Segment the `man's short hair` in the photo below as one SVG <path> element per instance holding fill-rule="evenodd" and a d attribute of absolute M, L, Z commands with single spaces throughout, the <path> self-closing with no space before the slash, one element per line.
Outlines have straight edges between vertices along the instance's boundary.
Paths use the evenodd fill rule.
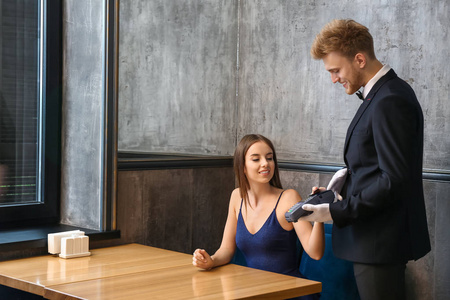
<path fill-rule="evenodd" d="M 353 59 L 356 54 L 360 52 L 366 54 L 368 58 L 375 59 L 375 55 L 372 36 L 369 32 L 368 28 L 350 19 L 343 19 L 339 20 L 333 20 L 324 26 L 313 42 L 311 49 L 311 54 L 314 59 L 322 59 L 331 52 L 337 52 L 350 59 Z"/>

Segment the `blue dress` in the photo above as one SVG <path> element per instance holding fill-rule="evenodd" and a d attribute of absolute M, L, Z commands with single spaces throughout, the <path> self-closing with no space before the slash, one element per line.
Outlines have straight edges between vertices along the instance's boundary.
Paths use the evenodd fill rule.
<path fill-rule="evenodd" d="M 297 253 L 297 236 L 294 229 L 288 231 L 281 227 L 276 216 L 276 209 L 283 191 L 279 197 L 274 209 L 260 230 L 254 234 L 249 233 L 242 216 L 242 205 L 243 201 L 242 199 L 237 223 L 236 240 L 237 247 L 244 257 L 248 267 L 274 272 L 297 277 L 306 278 L 299 272 L 299 261 Z M 308 300 L 312 300 L 319 299 L 320 294 L 304 296 L 297 299 Z"/>

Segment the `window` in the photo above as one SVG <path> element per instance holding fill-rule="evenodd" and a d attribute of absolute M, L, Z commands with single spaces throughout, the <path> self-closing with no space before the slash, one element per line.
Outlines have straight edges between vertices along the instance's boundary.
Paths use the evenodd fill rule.
<path fill-rule="evenodd" d="M 0 224 L 2 228 L 9 225 L 14 226 L 25 223 L 32 224 L 52 223 L 59 219 L 60 146 L 61 90 L 61 0 L 0 0 Z"/>

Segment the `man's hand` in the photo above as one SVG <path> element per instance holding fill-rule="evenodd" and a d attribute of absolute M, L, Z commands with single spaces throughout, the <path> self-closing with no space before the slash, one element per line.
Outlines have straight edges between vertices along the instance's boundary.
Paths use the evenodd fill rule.
<path fill-rule="evenodd" d="M 323 222 L 332 221 L 332 219 L 329 208 L 329 204 L 327 203 L 325 204 L 320 204 L 316 205 L 310 204 L 304 204 L 302 207 L 303 210 L 312 211 L 313 213 L 307 216 L 303 217 L 302 217 L 298 220 L 302 221 L 319 222 Z"/>
<path fill-rule="evenodd" d="M 335 173 L 329 183 L 327 187 L 327 190 L 331 190 L 336 193 L 340 193 L 343 185 L 346 179 L 348 172 L 347 173 L 347 168 L 343 168 Z"/>

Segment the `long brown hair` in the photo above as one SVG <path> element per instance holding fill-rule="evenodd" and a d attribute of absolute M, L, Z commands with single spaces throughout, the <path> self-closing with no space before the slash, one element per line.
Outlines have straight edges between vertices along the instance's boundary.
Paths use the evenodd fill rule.
<path fill-rule="evenodd" d="M 240 195 L 244 200 L 245 204 L 249 203 L 248 202 L 248 191 L 250 188 L 248 180 L 244 172 L 245 164 L 245 156 L 248 150 L 254 143 L 258 142 L 262 142 L 268 145 L 271 149 L 273 153 L 273 160 L 275 165 L 274 174 L 269 183 L 271 185 L 278 188 L 282 188 L 280 179 L 277 159 L 275 150 L 273 145 L 271 141 L 267 138 L 259 134 L 248 134 L 243 137 L 240 141 L 238 145 L 235 150 L 234 157 L 234 169 L 237 179 L 240 190 Z"/>

